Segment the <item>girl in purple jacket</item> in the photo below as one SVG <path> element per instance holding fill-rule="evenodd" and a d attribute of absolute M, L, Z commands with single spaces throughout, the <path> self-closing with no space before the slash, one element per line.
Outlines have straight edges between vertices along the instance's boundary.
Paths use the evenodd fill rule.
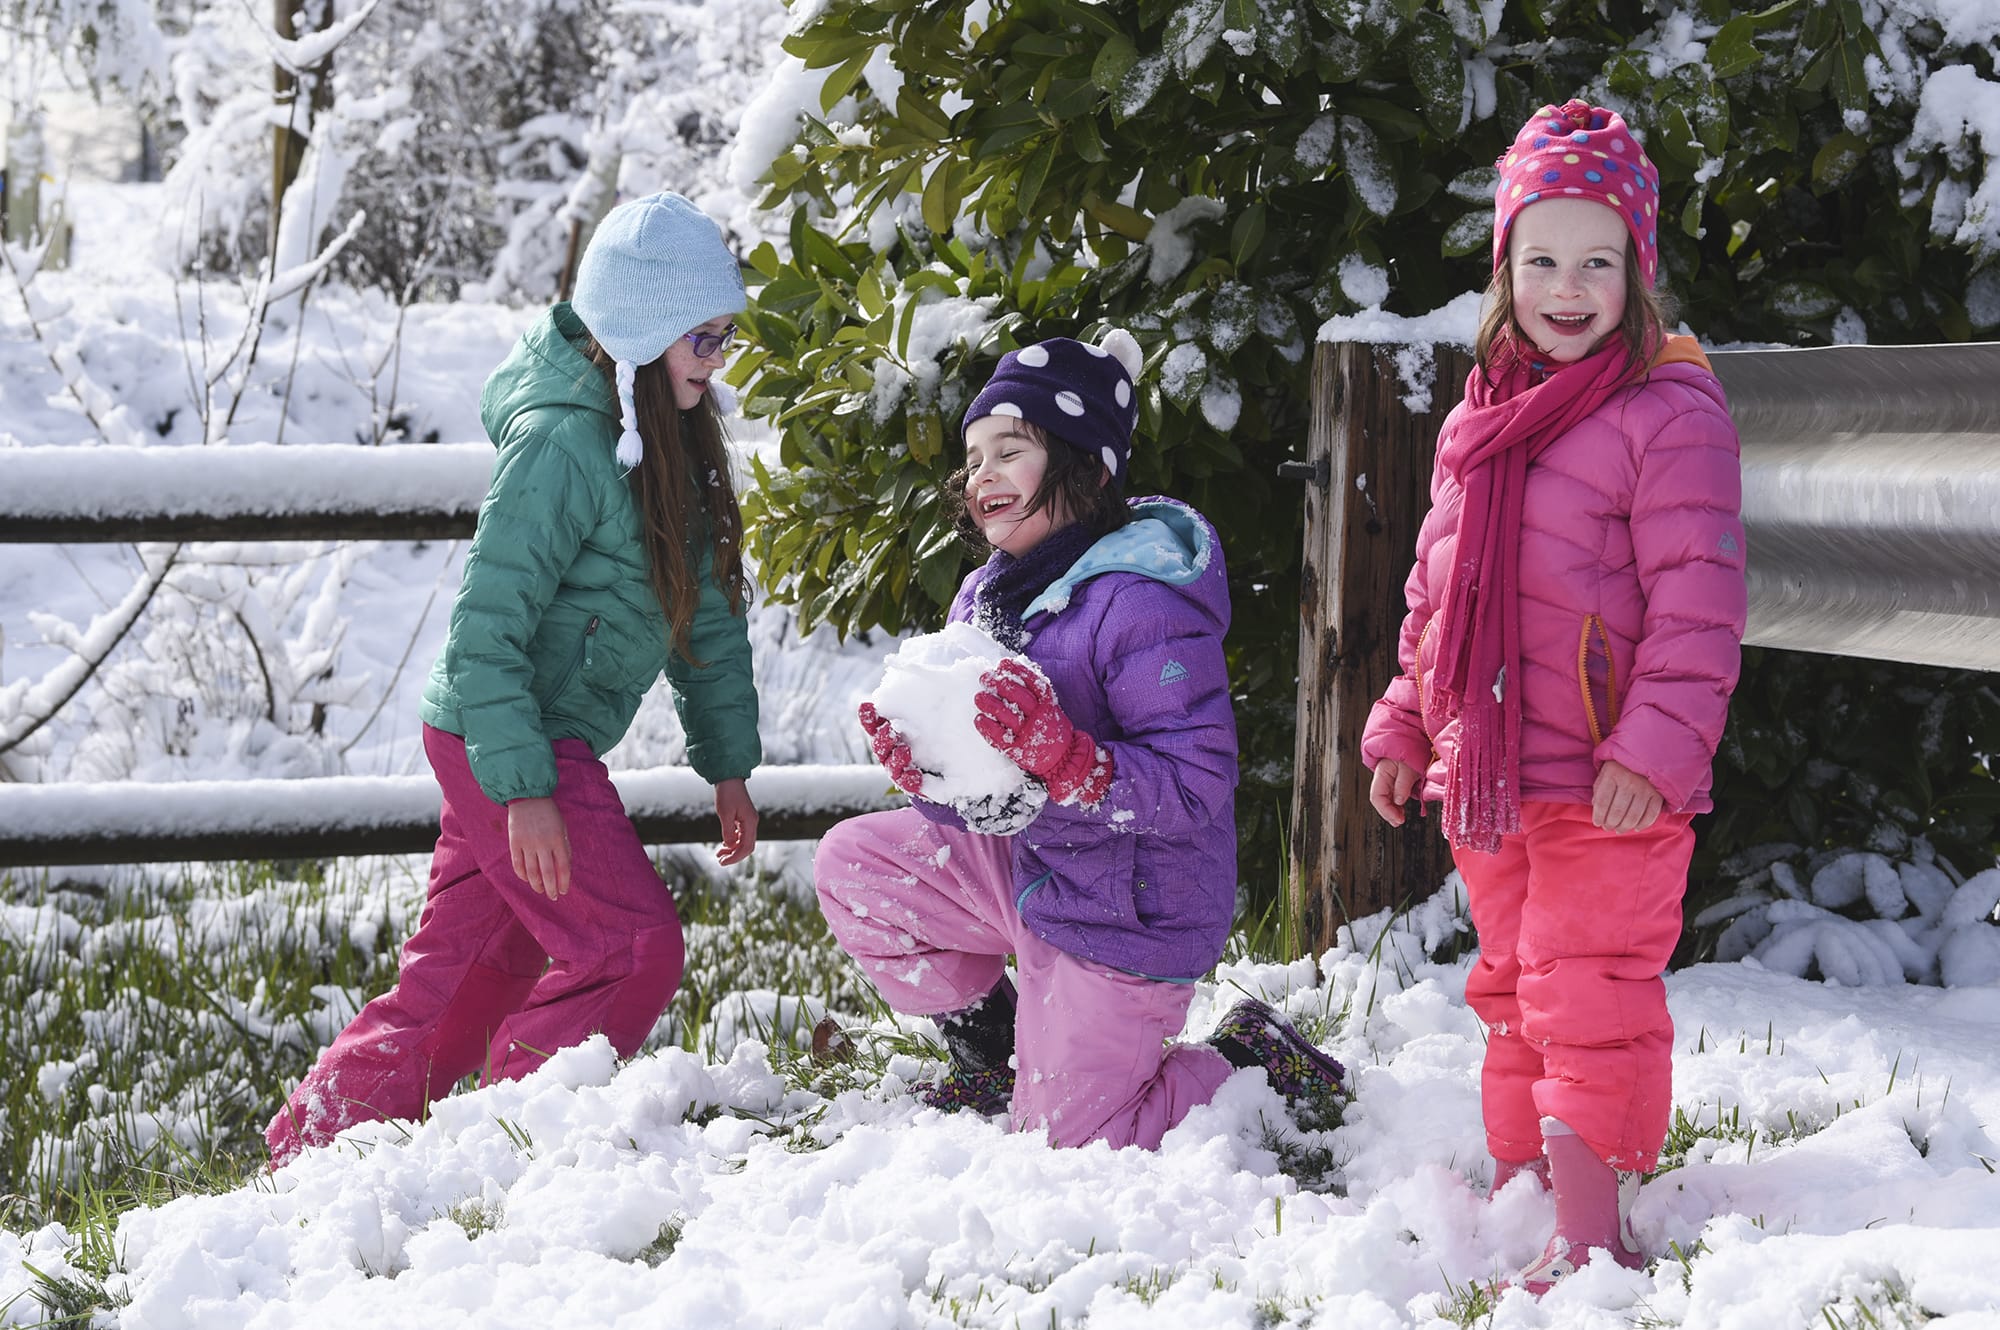
<path fill-rule="evenodd" d="M 1467 981 L 1467 1001 L 1488 1027 L 1481 1100 L 1496 1189 L 1526 1171 L 1552 1186 L 1557 1221 L 1546 1251 L 1517 1278 L 1538 1295 L 1602 1249 L 1628 1267 L 1643 1261 L 1628 1218 L 1642 1175 L 1653 1170 L 1669 1124 L 1672 1028 L 1661 975 L 1679 938 L 1694 815 L 1708 809 L 1711 765 L 1737 675 L 1746 608 L 1738 439 L 1721 389 L 1692 338 L 1670 337 L 1657 275 L 1658 173 L 1618 114 L 1576 100 L 1536 112 L 1499 164 L 1492 281 L 1464 400 L 1444 422 L 1401 635 L 1402 673 L 1375 706 L 1362 741 L 1375 808 L 1399 826 L 1409 797 L 1438 802 L 1478 933 L 1480 956 Z"/>
<path fill-rule="evenodd" d="M 962 529 L 993 552 L 963 583 L 948 617 L 972 621 L 1037 669 L 1008 658 L 982 677 L 976 727 L 1047 792 L 1036 818 L 1013 835 L 979 834 L 923 795 L 923 775 L 893 724 L 864 703 L 860 714 L 875 753 L 915 806 L 851 819 L 831 830 L 816 852 L 816 888 L 831 929 L 895 1010 L 934 1018 L 949 1050 L 950 1069 L 924 1096 L 938 1107 L 1010 1108 L 1014 1129 L 1046 1129 L 1051 1145 L 1157 1146 L 1165 1132 L 1212 1095 L 1234 1067 L 1259 1066 L 1295 1106 L 1332 1107 L 1342 1070 L 1260 1002 L 1239 1003 L 1204 1044 L 1167 1044 L 1182 1028 L 1195 981 L 1219 960 L 1234 914 L 1236 738 L 1222 641 L 1230 613 L 1222 553 L 1214 529 L 1198 512 L 1169 498 L 1122 499 L 1137 411 L 1138 345 L 1120 330 L 1097 346 L 1058 337 L 1008 353 L 964 417 L 966 461 L 947 493 L 960 507 Z M 1005 975 L 1012 954 L 1019 987 Z"/>

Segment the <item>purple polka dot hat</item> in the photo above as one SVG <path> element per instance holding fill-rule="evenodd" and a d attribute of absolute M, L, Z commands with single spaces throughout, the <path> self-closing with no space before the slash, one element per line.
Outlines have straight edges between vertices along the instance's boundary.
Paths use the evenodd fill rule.
<path fill-rule="evenodd" d="M 1114 487 L 1122 488 L 1128 471 L 1132 434 L 1140 409 L 1134 381 L 1142 361 L 1140 348 L 1128 332 L 1114 328 L 1098 346 L 1059 336 L 1004 354 L 991 379 L 967 408 L 961 429 L 991 414 L 1025 419 L 1071 447 L 1103 463 Z"/>
<path fill-rule="evenodd" d="M 1617 211 L 1631 235 L 1644 281 L 1652 287 L 1658 270 L 1659 172 L 1619 114 L 1574 98 L 1561 106 L 1544 106 L 1530 118 L 1497 164 L 1501 177 L 1496 190 L 1493 263 L 1496 273 L 1505 262 L 1508 236 L 1513 219 L 1528 205 L 1547 198 L 1578 197 L 1605 204 Z"/>

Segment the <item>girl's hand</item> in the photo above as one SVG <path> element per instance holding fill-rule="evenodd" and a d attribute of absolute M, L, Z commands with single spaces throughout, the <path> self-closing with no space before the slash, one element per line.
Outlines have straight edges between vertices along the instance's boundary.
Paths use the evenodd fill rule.
<path fill-rule="evenodd" d="M 1616 761 L 1606 760 L 1600 768 L 1594 781 L 1592 807 L 1593 825 L 1617 834 L 1647 829 L 1656 821 L 1663 808 L 1663 798 L 1650 782 Z"/>
<path fill-rule="evenodd" d="M 1402 826 L 1406 820 L 1404 806 L 1415 791 L 1423 775 L 1415 768 L 1398 760 L 1386 757 L 1380 760 L 1374 771 L 1368 800 L 1381 817 L 1392 826 Z"/>
<path fill-rule="evenodd" d="M 741 862 L 755 849 L 759 816 L 747 790 L 746 782 L 740 777 L 719 782 L 715 787 L 715 805 L 722 832 L 721 847 L 717 854 L 718 862 L 726 866 Z"/>
<path fill-rule="evenodd" d="M 515 799 L 506 805 L 511 865 L 514 871 L 535 890 L 556 901 L 569 892 L 571 884 L 571 851 L 563 818 L 553 797 Z"/>
<path fill-rule="evenodd" d="M 872 702 L 864 701 L 859 705 L 858 716 L 864 732 L 868 735 L 873 753 L 897 787 L 912 795 L 922 795 L 923 771 L 915 764 L 908 742 L 888 719 L 881 716 Z"/>
<path fill-rule="evenodd" d="M 1051 800 L 1096 808 L 1115 779 L 1115 765 L 1109 753 L 1099 749 L 1090 735 L 1076 728 L 1059 703 L 1047 678 L 1010 656 L 982 674 L 975 702 L 974 728 L 991 746 L 1017 764 L 1023 771 L 1042 781 Z"/>

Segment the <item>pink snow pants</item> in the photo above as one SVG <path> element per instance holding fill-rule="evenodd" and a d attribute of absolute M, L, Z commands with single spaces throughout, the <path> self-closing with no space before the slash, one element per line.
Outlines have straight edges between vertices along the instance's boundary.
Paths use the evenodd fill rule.
<path fill-rule="evenodd" d="M 822 909 L 840 945 L 857 959 L 892 1009 L 922 1016 L 958 1011 L 990 992 L 1002 979 L 1007 955 L 1015 956 L 1018 994 L 1013 1130 L 1046 1129 L 1052 1146 L 1076 1146 L 1095 1141 L 1152 1149 L 1191 1109 L 1207 1102 L 1233 1069 L 1219 1053 L 1202 1045 L 1166 1045 L 1182 1029 L 1194 986 L 1145 979 L 1070 955 L 1040 940 L 1025 925 L 1015 905 L 1010 837 L 981 835 L 938 825 L 913 808 L 867 814 L 839 823 L 822 840 L 815 858 L 815 880 Z"/>
<path fill-rule="evenodd" d="M 1681 934 L 1682 902 L 1694 841 L 1689 814 L 1664 814 L 1647 830 L 1619 835 L 1593 827 L 1589 805 L 1531 802 L 1522 806 L 1522 833 L 1505 837 L 1496 854 L 1454 850 L 1478 935 L 1481 956 L 1467 978 L 1466 1000 L 1488 1027 L 1481 1102 L 1490 1152 L 1497 1161 L 1528 1161 L 1543 1153 L 1541 1117 L 1554 1117 L 1572 1128 L 1600 1158 L 1619 1170 L 1652 1172 L 1670 1120 L 1672 1028 L 1662 975 Z"/>
<path fill-rule="evenodd" d="M 604 766 L 581 739 L 553 742 L 559 780 L 554 794 L 572 850 L 572 890 L 556 901 L 534 890 L 511 869 L 505 806 L 488 799 L 471 773 L 462 737 L 425 726 L 424 747 L 443 790 L 441 826 L 419 925 L 402 949 L 398 986 L 370 1002 L 335 1039 L 268 1127 L 266 1138 L 276 1165 L 359 1121 L 415 1117 L 467 1075 L 480 1070 L 489 1081 L 521 1077 L 552 1053 L 602 1031 L 622 1057 L 635 1055 L 679 985 L 684 965 L 683 934 L 671 896 L 644 851 Z"/>

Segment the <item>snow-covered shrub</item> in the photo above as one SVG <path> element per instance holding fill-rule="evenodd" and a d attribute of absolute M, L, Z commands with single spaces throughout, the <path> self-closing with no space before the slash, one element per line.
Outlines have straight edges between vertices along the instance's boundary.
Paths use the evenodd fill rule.
<path fill-rule="evenodd" d="M 42 680 L 24 679 L 0 691 L 8 719 L 0 729 L 0 753 L 16 749 L 34 775 L 93 781 L 327 775 L 339 772 L 341 749 L 327 727 L 328 708 L 365 702 L 368 680 L 340 668 L 341 645 L 349 624 L 338 608 L 350 572 L 367 547 L 351 542 L 293 559 L 280 547 L 148 547 L 149 565 L 120 611 L 102 616 L 85 628 L 43 613 L 33 616 L 47 641 L 69 647 L 74 657 Z M 60 705 L 84 724 L 43 725 Z M 67 694 L 64 680 L 88 670 L 92 686 Z"/>
<path fill-rule="evenodd" d="M 1700 838 L 1688 911 L 1695 921 L 1681 959 L 1697 958 L 1721 942 L 1712 925 L 1736 917 L 1746 894 L 1773 894 L 1852 918 L 1896 921 L 1905 933 L 1914 926 L 1907 910 L 1895 909 L 1884 865 L 1965 866 L 1973 873 L 1994 862 L 2000 833 L 2000 789 L 1993 755 L 2000 754 L 2000 696 L 1989 673 L 1749 648 L 1715 767 L 1714 812 L 1697 823 Z M 1788 905 L 1790 933 L 1821 922 L 1825 937 L 1849 936 L 1836 925 Z M 1829 861 L 1865 851 L 1875 877 L 1849 866 L 1818 880 Z"/>
<path fill-rule="evenodd" d="M 789 131 L 763 158 L 767 208 L 795 223 L 785 245 L 755 255 L 762 283 L 746 320 L 758 348 L 736 364 L 748 411 L 784 431 L 784 466 L 759 477 L 751 535 L 774 593 L 843 632 L 936 625 L 958 582 L 963 554 L 931 494 L 956 463 L 955 414 L 1001 353 L 1022 341 L 1125 325 L 1146 348 L 1133 488 L 1185 497 L 1213 518 L 1227 543 L 1234 605 L 1231 646 L 1244 760 L 1237 806 L 1247 879 L 1275 883 L 1293 748 L 1302 512 L 1299 492 L 1276 477 L 1308 440 L 1314 332 L 1335 316 L 1429 314 L 1488 280 L 1493 162 L 1534 107 L 1578 94 L 1623 111 L 1661 166 L 1661 273 L 1695 332 L 1712 342 L 1961 341 L 1999 317 L 1990 277 L 2000 240 L 2000 147 L 1977 129 L 2000 99 L 1991 54 L 2000 12 L 1914 0 L 1771 6 L 1753 13 L 1685 0 L 1613 0 L 1595 5 L 1135 3 L 827 0 L 800 7 L 754 126 Z M 938 337 L 925 315 L 976 303 L 977 315 Z M 1813 664 L 1789 663 L 1802 702 L 1820 693 Z M 1723 837 L 1730 851 L 1774 838 L 1739 825 Z"/>
<path fill-rule="evenodd" d="M 1994 916 L 2000 904 L 2000 865 L 1963 878 L 1920 838 L 1896 859 L 1873 851 L 1835 851 L 1812 858 L 1803 876 L 1784 857 L 1773 858 L 1743 876 L 1738 894 L 1705 909 L 1692 921 L 1698 930 L 1722 926 L 1714 948 L 1718 961 L 1753 958 L 1764 967 L 1849 986 L 1928 982 L 1951 987 L 2000 983 L 2000 927 Z M 1724 868 L 1749 869 L 1754 856 Z"/>

